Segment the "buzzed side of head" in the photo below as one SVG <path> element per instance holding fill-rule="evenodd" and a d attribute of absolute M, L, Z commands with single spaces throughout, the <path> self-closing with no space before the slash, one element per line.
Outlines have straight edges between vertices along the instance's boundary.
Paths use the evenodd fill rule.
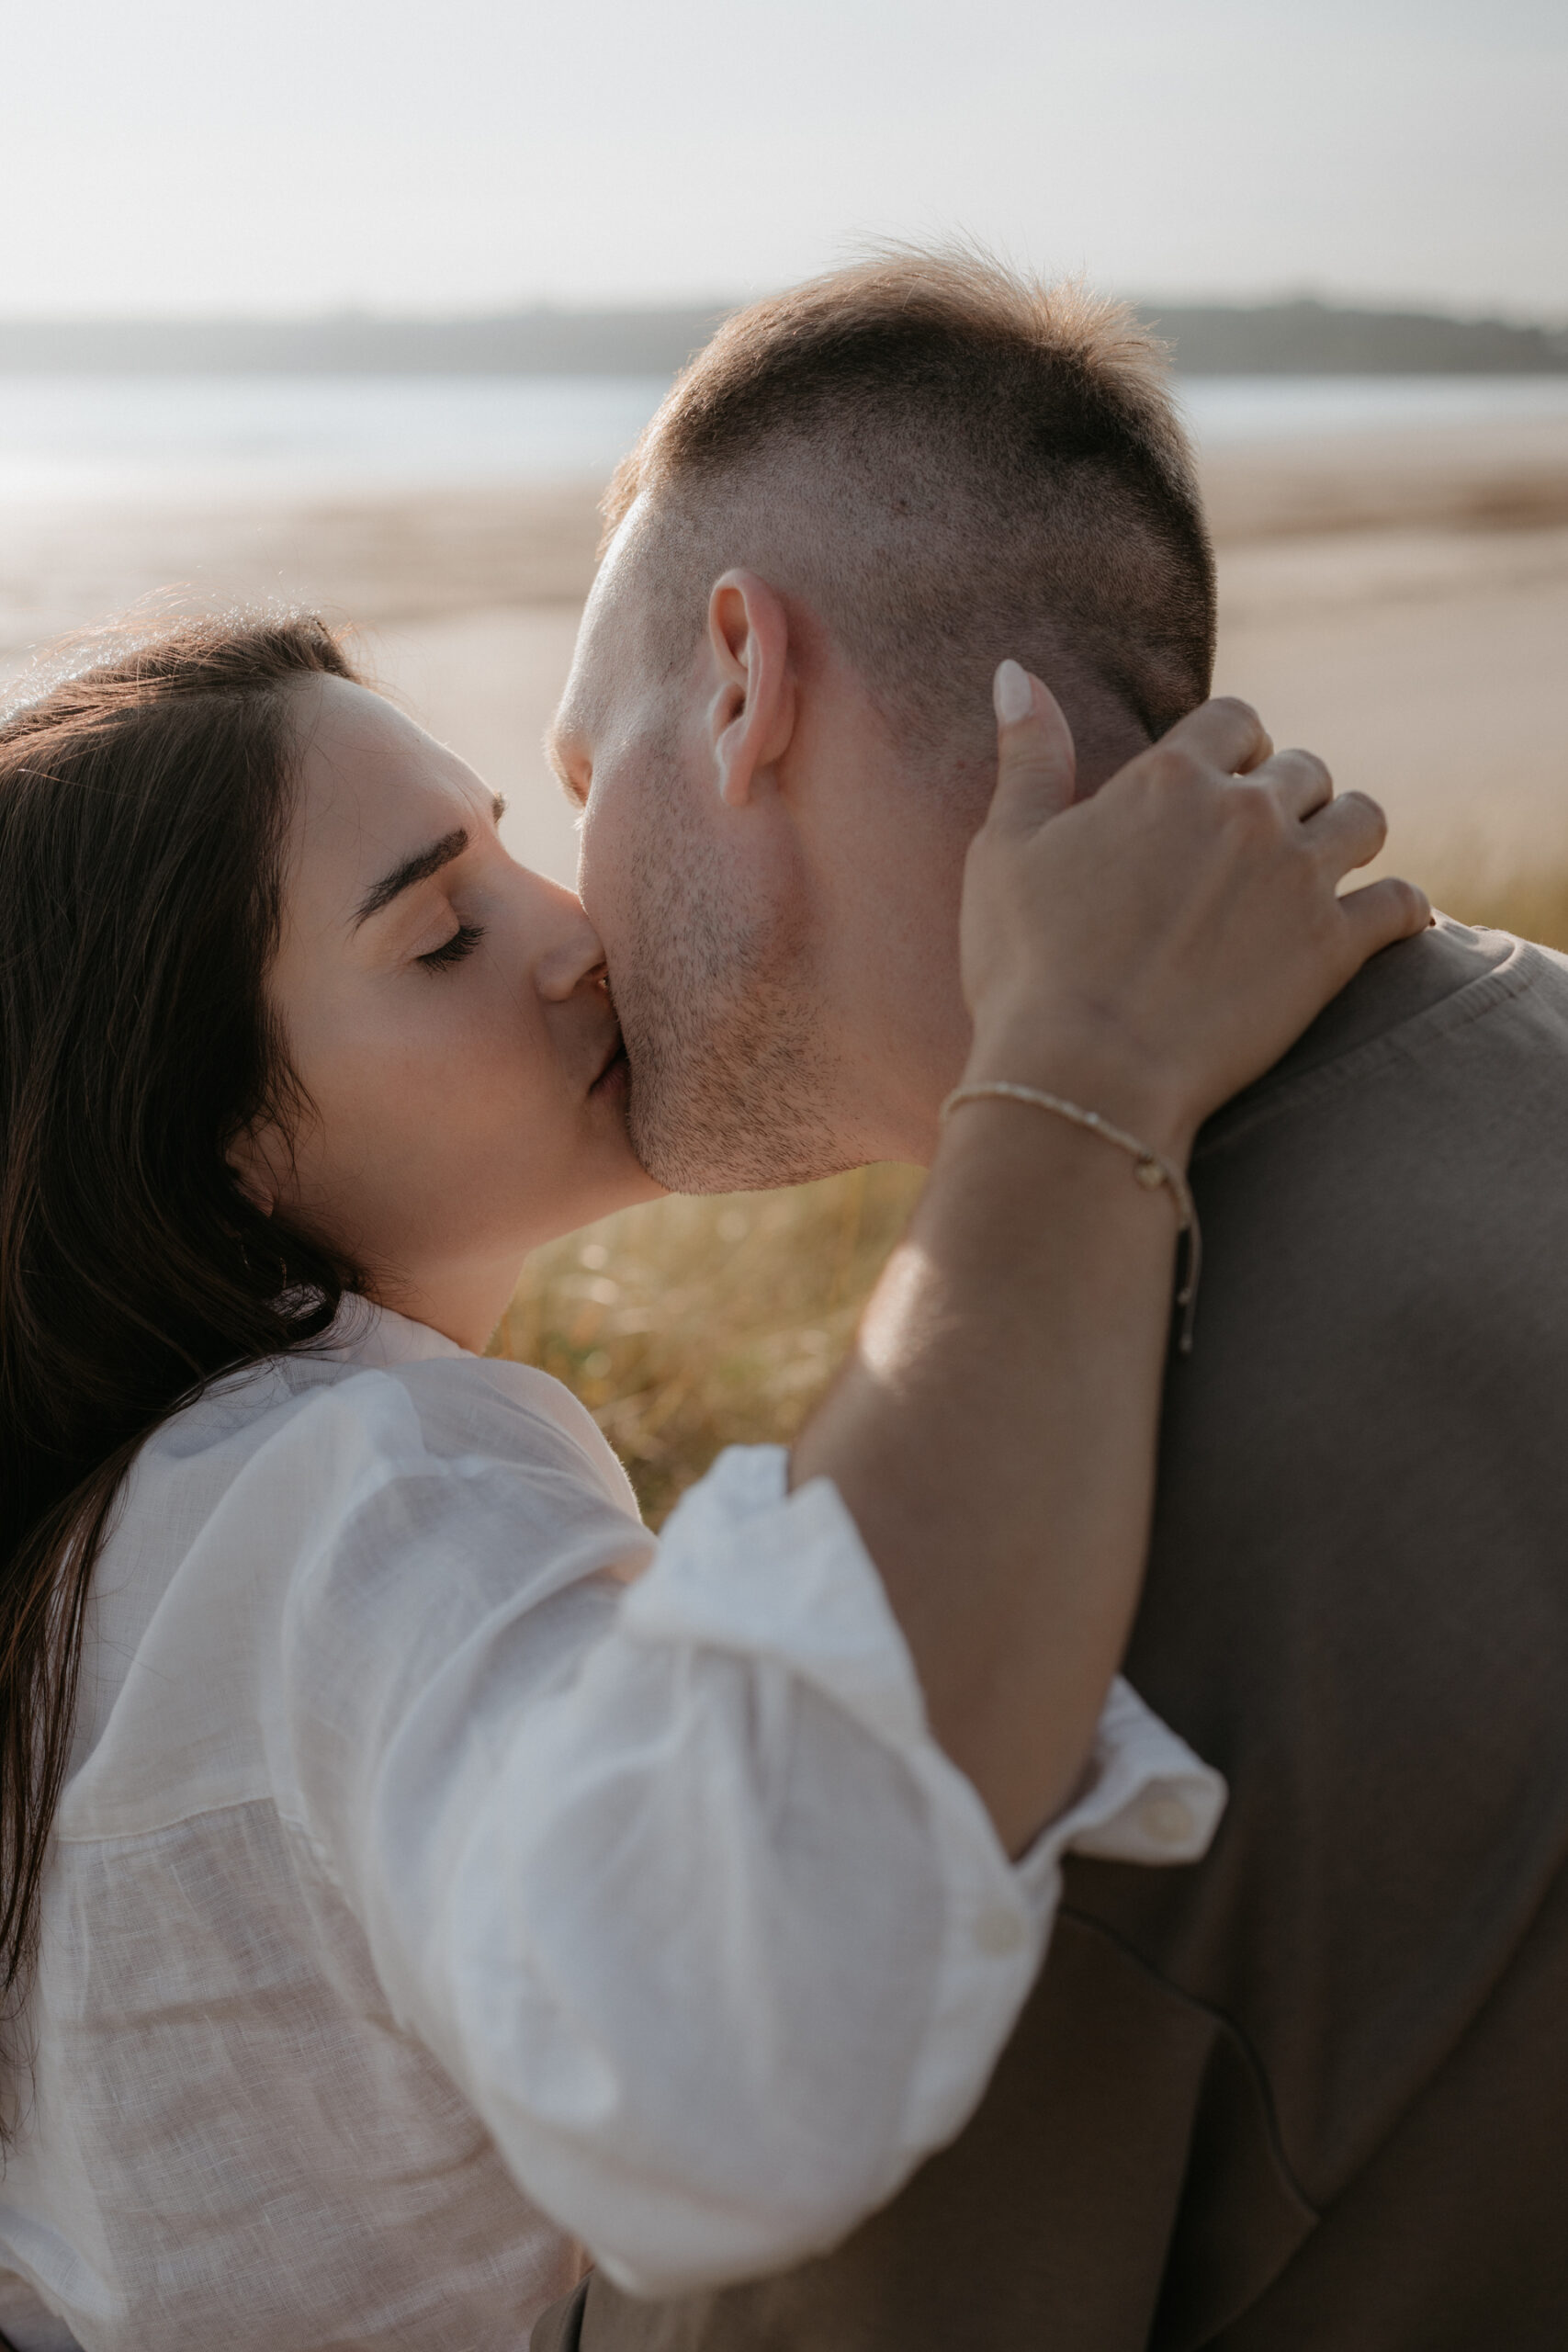
<path fill-rule="evenodd" d="M 901 253 L 815 280 L 736 314 L 680 379 L 612 484 L 604 508 L 612 534 L 637 505 L 632 557 L 655 658 L 682 669 L 702 632 L 709 586 L 725 569 L 745 564 L 811 606 L 860 673 L 909 755 L 963 759 L 966 743 L 989 764 L 988 682 L 998 660 L 1017 657 L 1057 686 L 1080 734 L 1156 736 L 1208 695 L 1214 644 L 1214 569 L 1189 450 L 1168 392 L 1165 351 L 1122 305 L 1024 280 L 976 254 Z"/>

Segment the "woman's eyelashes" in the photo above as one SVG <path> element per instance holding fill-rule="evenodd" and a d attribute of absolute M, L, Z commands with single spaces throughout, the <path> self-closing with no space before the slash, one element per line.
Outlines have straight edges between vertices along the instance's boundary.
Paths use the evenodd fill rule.
<path fill-rule="evenodd" d="M 419 956 L 416 960 L 428 970 L 441 970 L 448 968 L 466 959 L 485 936 L 485 925 L 461 922 L 457 929 L 442 945 Z"/>

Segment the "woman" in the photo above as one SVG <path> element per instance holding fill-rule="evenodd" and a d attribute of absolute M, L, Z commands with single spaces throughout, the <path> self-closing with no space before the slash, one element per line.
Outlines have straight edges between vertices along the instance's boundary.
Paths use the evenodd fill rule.
<path fill-rule="evenodd" d="M 530 1246 L 650 1190 L 625 1139 L 626 1073 L 597 946 L 576 901 L 508 859 L 479 779 L 364 687 L 321 624 L 298 618 L 180 628 L 56 686 L 0 727 L 0 989 L 5 1948 L 12 1999 L 0 2324 L 17 2346 L 516 2346 L 589 2249 L 626 2283 L 661 2290 L 780 2265 L 841 2234 L 964 2120 L 1040 1962 L 1066 1841 L 1143 1860 L 1200 1852 L 1221 1800 L 1212 1775 L 1111 1679 L 1138 1583 L 1186 1150 L 1203 1115 L 1271 1060 L 1368 953 L 1426 920 L 1419 895 L 1390 884 L 1336 899 L 1336 884 L 1382 842 L 1378 817 L 1225 705 L 1051 826 L 1031 797 L 1055 706 L 1004 664 L 1000 785 L 970 860 L 963 920 L 975 1051 L 919 1211 L 874 1302 L 856 1361 L 795 1449 L 726 1455 L 653 1545 L 589 1417 L 542 1374 L 477 1358 Z M 931 1560 L 897 1505 L 935 1470 L 966 1500 L 975 1536 L 963 1561 Z M 1146 1828 L 1150 1791 L 1186 1811 L 1165 1849 Z"/>

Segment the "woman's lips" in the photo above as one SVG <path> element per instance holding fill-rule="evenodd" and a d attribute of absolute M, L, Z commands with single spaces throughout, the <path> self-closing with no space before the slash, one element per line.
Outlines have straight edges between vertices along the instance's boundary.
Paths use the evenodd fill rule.
<path fill-rule="evenodd" d="M 604 1067 L 591 1087 L 590 1093 L 595 1096 L 626 1091 L 629 1080 L 629 1066 L 623 1044 L 617 1040 Z"/>

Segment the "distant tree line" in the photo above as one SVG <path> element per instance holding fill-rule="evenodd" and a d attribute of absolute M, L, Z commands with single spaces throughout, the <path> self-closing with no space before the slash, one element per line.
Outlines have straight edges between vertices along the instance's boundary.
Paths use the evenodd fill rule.
<path fill-rule="evenodd" d="M 490 317 L 400 319 L 350 312 L 304 319 L 0 320 L 0 373 L 671 375 L 705 342 L 727 313 L 723 308 L 583 311 L 538 308 Z M 1568 328 L 1348 308 L 1305 299 L 1258 306 L 1140 304 L 1141 311 L 1173 347 L 1178 369 L 1192 375 L 1542 374 L 1568 371 Z"/>
<path fill-rule="evenodd" d="M 1459 319 L 1434 314 L 1360 310 L 1305 299 L 1256 307 L 1140 305 L 1143 313 L 1173 346 L 1178 368 L 1190 374 L 1536 374 L 1568 371 L 1568 328 L 1513 323 L 1495 319 Z"/>

